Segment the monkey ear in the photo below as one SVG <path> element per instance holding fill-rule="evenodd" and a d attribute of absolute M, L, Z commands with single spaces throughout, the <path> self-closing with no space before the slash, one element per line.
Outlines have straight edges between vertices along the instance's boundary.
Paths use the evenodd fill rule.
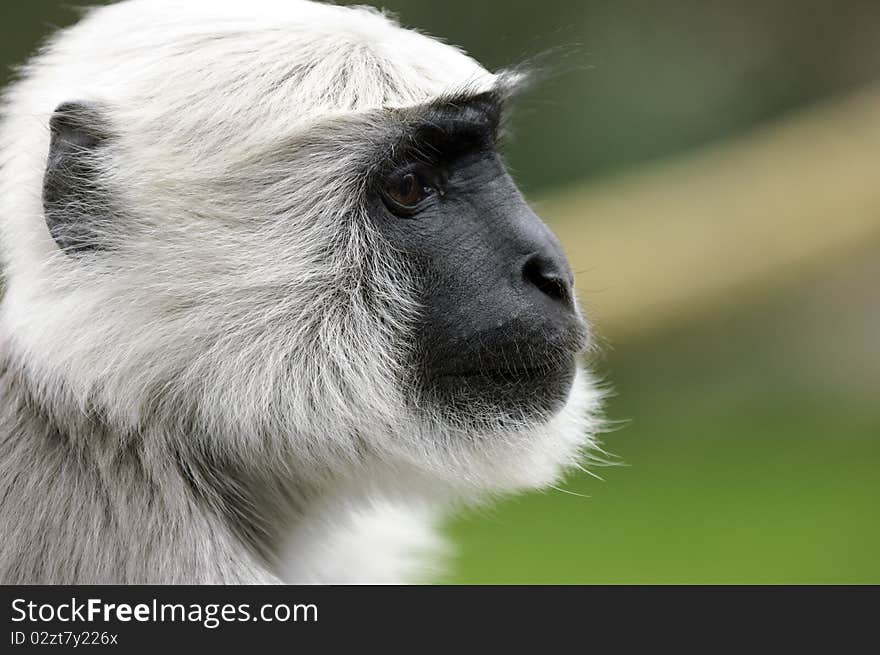
<path fill-rule="evenodd" d="M 111 137 L 104 113 L 98 105 L 84 102 L 66 102 L 57 107 L 50 120 L 51 142 L 43 184 L 42 199 L 45 219 L 51 235 L 61 249 L 69 253 L 101 249 L 106 246 L 106 240 L 100 238 L 101 226 L 109 217 L 109 195 L 100 177 L 101 156 Z"/>

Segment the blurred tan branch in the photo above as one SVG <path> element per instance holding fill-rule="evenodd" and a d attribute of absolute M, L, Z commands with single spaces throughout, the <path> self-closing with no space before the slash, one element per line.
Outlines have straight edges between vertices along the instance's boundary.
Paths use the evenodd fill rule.
<path fill-rule="evenodd" d="M 597 320 L 601 330 L 614 337 L 641 333 L 706 309 L 731 294 L 789 274 L 806 265 L 841 256 L 866 241 L 880 236 L 880 86 L 798 113 L 785 121 L 752 132 L 741 138 L 607 180 L 545 198 L 536 206 L 558 233 L 577 273 L 579 293 Z"/>

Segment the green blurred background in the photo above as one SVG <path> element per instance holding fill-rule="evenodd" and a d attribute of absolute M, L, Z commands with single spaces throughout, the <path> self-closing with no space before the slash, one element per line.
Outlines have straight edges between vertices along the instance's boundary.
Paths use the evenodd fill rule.
<path fill-rule="evenodd" d="M 618 465 L 593 469 L 605 480 L 573 475 L 559 489 L 519 497 L 456 519 L 447 527 L 459 554 L 445 581 L 471 583 L 880 583 L 880 290 L 880 4 L 872 0 L 719 0 L 455 1 L 401 0 L 383 3 L 406 23 L 462 46 L 492 69 L 544 56 L 557 74 L 520 101 L 507 154 L 514 174 L 566 245 L 602 348 L 593 361 L 610 390 L 607 412 L 613 428 L 602 439 Z M 74 22 L 76 1 L 28 0 L 0 6 L 0 84 L 11 80 L 10 65 L 23 62 L 50 29 Z"/>

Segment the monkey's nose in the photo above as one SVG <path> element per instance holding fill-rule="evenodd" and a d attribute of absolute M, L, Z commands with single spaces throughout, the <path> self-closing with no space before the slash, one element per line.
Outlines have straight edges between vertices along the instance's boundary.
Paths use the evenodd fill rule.
<path fill-rule="evenodd" d="M 546 296 L 569 307 L 573 306 L 573 283 L 572 274 L 567 262 L 563 257 L 553 254 L 538 252 L 529 256 L 523 265 L 522 274 L 525 281 L 530 285 L 536 288 Z"/>

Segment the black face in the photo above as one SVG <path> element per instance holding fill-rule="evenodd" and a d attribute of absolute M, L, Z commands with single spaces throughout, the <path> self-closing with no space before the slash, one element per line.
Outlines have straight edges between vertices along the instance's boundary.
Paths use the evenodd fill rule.
<path fill-rule="evenodd" d="M 418 327 L 416 360 L 414 364 L 413 401 L 456 414 L 484 409 L 515 417 L 530 417 L 555 411 L 567 396 L 575 371 L 575 358 L 586 342 L 586 328 L 575 307 L 572 273 L 558 241 L 546 225 L 532 212 L 507 172 L 495 148 L 496 114 L 493 103 L 476 102 L 434 108 L 422 124 L 415 126 L 377 182 L 374 200 L 378 227 L 395 248 L 400 251 L 415 274 L 423 310 Z"/>

